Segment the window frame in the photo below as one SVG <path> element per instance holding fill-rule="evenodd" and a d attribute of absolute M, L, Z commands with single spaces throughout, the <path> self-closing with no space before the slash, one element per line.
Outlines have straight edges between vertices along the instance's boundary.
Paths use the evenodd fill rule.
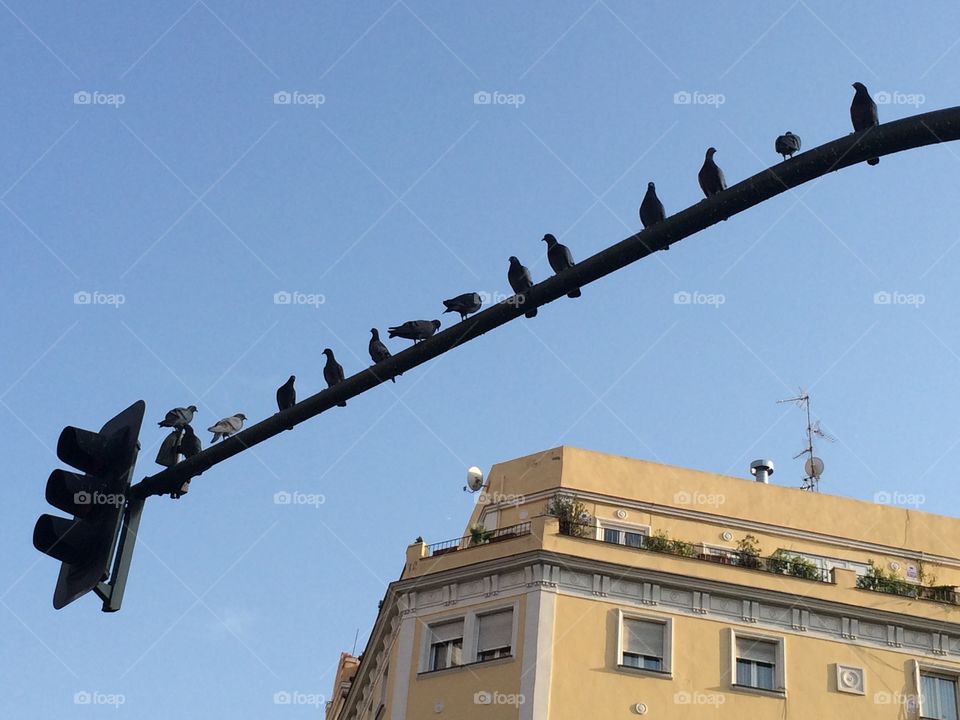
<path fill-rule="evenodd" d="M 430 623 L 426 623 L 424 635 L 425 653 L 422 664 L 423 672 L 437 672 L 463 666 L 464 646 L 466 638 L 466 618 L 461 615 L 452 617 L 440 619 Z M 455 640 L 449 640 L 442 643 L 433 643 L 433 629 L 440 626 L 453 624 L 458 622 L 461 624 L 460 643 L 460 657 L 461 661 L 458 665 L 452 663 L 451 650 L 455 645 Z M 445 647 L 446 663 L 445 667 L 434 667 L 435 648 L 441 644 Z"/>
<path fill-rule="evenodd" d="M 925 714 L 925 705 L 922 687 L 922 676 L 926 675 L 949 680 L 954 683 L 954 697 L 955 709 L 960 717 L 960 670 L 918 660 L 913 660 L 913 669 L 915 696 L 917 700 L 917 717 L 921 720 L 937 720 Z"/>
<path fill-rule="evenodd" d="M 650 537 L 652 529 L 650 525 L 641 524 L 622 521 L 612 521 L 602 520 L 598 522 L 595 540 L 596 539 L 605 543 L 625 547 L 643 548 L 643 540 L 636 546 L 627 544 L 626 539 L 626 533 L 636 534 L 646 537 Z M 619 539 L 622 540 L 615 543 L 606 541 L 605 534 L 607 530 L 616 531 L 620 534 Z"/>
<path fill-rule="evenodd" d="M 655 615 L 644 613 L 639 613 L 621 608 L 617 610 L 617 618 L 616 629 L 617 633 L 615 665 L 620 670 L 672 679 L 673 673 L 673 652 L 674 630 L 672 617 Z M 662 646 L 661 669 L 656 669 L 634 666 L 624 664 L 624 644 L 623 639 L 625 620 L 631 620 L 656 624 L 662 626 Z"/>
<path fill-rule="evenodd" d="M 481 664 L 509 661 L 517 659 L 517 646 L 519 631 L 519 600 L 514 600 L 491 605 L 473 608 L 464 608 L 455 613 L 426 617 L 417 617 L 421 626 L 419 648 L 418 675 L 445 672 Z M 509 654 L 482 660 L 478 658 L 480 617 L 507 611 L 512 611 Z M 432 628 L 457 621 L 463 622 L 460 664 L 436 669 L 431 668 L 433 657 Z"/>
<path fill-rule="evenodd" d="M 729 628 L 728 642 L 730 646 L 728 662 L 729 682 L 731 689 L 777 696 L 785 696 L 787 688 L 786 659 L 786 645 L 784 636 L 777 636 Z M 751 685 L 745 685 L 737 683 L 738 654 L 737 645 L 738 639 L 750 640 L 770 643 L 775 646 L 775 661 L 773 671 L 774 688 L 770 689 Z"/>

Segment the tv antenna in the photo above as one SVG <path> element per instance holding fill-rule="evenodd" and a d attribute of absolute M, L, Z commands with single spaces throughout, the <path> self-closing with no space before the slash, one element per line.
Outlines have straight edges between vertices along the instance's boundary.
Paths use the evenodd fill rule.
<path fill-rule="evenodd" d="M 836 438 L 822 429 L 820 420 L 812 420 L 809 394 L 801 388 L 800 393 L 797 397 L 777 401 L 778 404 L 793 402 L 806 411 L 807 420 L 807 446 L 792 458 L 797 459 L 804 455 L 808 456 L 804 464 L 805 476 L 802 481 L 801 489 L 815 492 L 819 491 L 818 487 L 819 481 L 824 469 L 824 464 L 821 458 L 816 456 L 814 450 L 814 441 L 815 437 L 831 442 L 835 442 Z"/>

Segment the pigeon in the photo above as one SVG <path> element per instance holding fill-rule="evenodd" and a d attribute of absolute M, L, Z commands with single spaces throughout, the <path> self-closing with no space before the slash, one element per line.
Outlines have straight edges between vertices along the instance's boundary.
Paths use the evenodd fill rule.
<path fill-rule="evenodd" d="M 337 362 L 331 349 L 327 348 L 322 351 L 327 359 L 323 371 L 324 378 L 327 383 L 328 387 L 332 387 L 344 380 L 344 372 L 342 366 Z M 346 407 L 346 402 L 342 401 L 336 404 L 340 407 Z"/>
<path fill-rule="evenodd" d="M 415 344 L 430 337 L 440 328 L 441 324 L 439 320 L 415 320 L 413 321 L 408 321 L 398 326 L 388 328 L 388 335 L 390 338 L 397 337 L 413 340 Z"/>
<path fill-rule="evenodd" d="M 296 378 L 292 374 L 287 381 L 277 390 L 276 395 L 278 407 L 281 412 L 292 407 L 296 404 L 296 391 L 294 385 Z"/>
<path fill-rule="evenodd" d="M 222 419 L 207 429 L 214 434 L 210 444 L 217 442 L 221 438 L 225 439 L 237 432 L 242 428 L 246 416 L 240 412 L 230 417 Z"/>
<path fill-rule="evenodd" d="M 851 104 L 850 113 L 853 126 L 855 132 L 866 130 L 879 124 L 876 104 L 863 84 L 855 81 L 852 86 L 856 91 Z M 877 165 L 880 159 L 875 157 L 867 161 L 869 165 Z"/>
<path fill-rule="evenodd" d="M 515 295 L 522 299 L 520 305 L 525 301 L 525 294 L 533 285 L 532 279 L 528 270 L 515 256 L 510 256 L 509 261 L 508 280 Z M 534 318 L 537 314 L 537 308 L 532 308 L 525 313 L 526 318 Z"/>
<path fill-rule="evenodd" d="M 190 458 L 202 451 L 202 446 L 201 442 L 190 425 L 188 424 L 183 427 L 183 435 L 180 441 L 179 452 L 186 458 Z"/>
<path fill-rule="evenodd" d="M 726 189 L 726 183 L 723 172 L 715 162 L 713 156 L 717 152 L 715 148 L 709 147 L 706 152 L 704 163 L 699 172 L 698 177 L 699 183 L 704 193 L 707 198 Z"/>
<path fill-rule="evenodd" d="M 371 358 L 375 365 L 391 357 L 391 353 L 382 341 L 380 340 L 377 328 L 371 328 L 371 338 L 368 345 L 368 350 Z M 391 376 L 391 381 L 395 383 L 395 378 Z"/>
<path fill-rule="evenodd" d="M 644 228 L 646 228 L 664 220 L 665 216 L 664 206 L 656 194 L 655 184 L 649 181 L 647 190 L 639 209 L 639 216 Z"/>
<path fill-rule="evenodd" d="M 775 151 L 782 156 L 784 160 L 800 150 L 801 144 L 801 138 L 788 130 L 784 135 L 778 136 L 775 142 Z"/>
<path fill-rule="evenodd" d="M 548 233 L 542 238 L 547 244 L 547 255 L 549 263 L 555 273 L 559 273 L 574 266 L 575 265 L 568 247 L 558 242 L 554 235 Z M 571 298 L 576 298 L 581 296 L 581 292 L 579 288 L 575 288 L 566 295 Z"/>
<path fill-rule="evenodd" d="M 161 427 L 169 427 L 177 429 L 181 429 L 192 421 L 194 414 L 197 410 L 196 406 L 191 405 L 185 408 L 176 408 L 167 412 L 164 420 L 157 423 Z"/>
<path fill-rule="evenodd" d="M 482 307 L 482 300 L 479 294 L 474 292 L 459 295 L 451 299 L 442 301 L 446 308 L 443 313 L 452 312 L 456 312 L 460 314 L 461 320 L 465 320 L 468 315 L 476 312 Z"/>

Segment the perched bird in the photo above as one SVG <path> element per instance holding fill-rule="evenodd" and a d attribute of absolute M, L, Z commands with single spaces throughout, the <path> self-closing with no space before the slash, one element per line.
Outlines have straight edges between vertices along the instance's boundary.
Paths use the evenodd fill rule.
<path fill-rule="evenodd" d="M 782 156 L 785 160 L 800 150 L 801 144 L 801 138 L 788 130 L 784 135 L 778 136 L 775 142 L 775 151 Z"/>
<path fill-rule="evenodd" d="M 190 424 L 186 424 L 183 429 L 183 434 L 180 441 L 179 451 L 185 458 L 189 458 L 199 453 L 202 449 L 201 441 L 194 431 Z"/>
<path fill-rule="evenodd" d="M 176 408 L 167 412 L 165 418 L 157 424 L 161 427 L 168 427 L 180 429 L 191 422 L 195 413 L 198 410 L 196 406 L 191 405 L 185 408 Z"/>
<path fill-rule="evenodd" d="M 549 264 L 555 273 L 559 273 L 574 266 L 574 262 L 572 256 L 568 247 L 558 242 L 554 235 L 548 233 L 542 238 L 547 244 L 547 256 Z M 575 288 L 566 295 L 571 298 L 576 298 L 581 296 L 581 292 L 579 288 Z"/>
<path fill-rule="evenodd" d="M 441 324 L 439 320 L 415 320 L 413 321 L 408 321 L 398 326 L 388 328 L 388 335 L 390 338 L 397 337 L 413 340 L 415 344 L 430 337 L 440 328 Z"/>
<path fill-rule="evenodd" d="M 242 428 L 246 416 L 240 412 L 234 415 L 220 420 L 207 430 L 213 433 L 211 444 L 222 438 L 225 439 L 237 432 Z"/>
<path fill-rule="evenodd" d="M 442 301 L 446 308 L 443 313 L 452 312 L 456 312 L 460 314 L 461 320 L 465 320 L 468 315 L 476 312 L 482 307 L 482 299 L 478 293 L 474 292 L 459 295 L 451 299 Z"/>
<path fill-rule="evenodd" d="M 508 280 L 514 293 L 519 297 L 523 298 L 520 303 L 521 305 L 525 300 L 525 294 L 533 285 L 532 279 L 528 270 L 514 255 L 509 258 Z M 537 314 L 537 308 L 532 308 L 525 313 L 526 318 L 534 318 Z"/>
<path fill-rule="evenodd" d="M 327 348 L 322 351 L 327 358 L 323 371 L 324 378 L 327 383 L 328 387 L 332 387 L 344 380 L 344 372 L 342 366 L 337 362 L 331 349 Z M 337 405 L 341 407 L 346 407 L 346 402 L 344 400 Z"/>
<path fill-rule="evenodd" d="M 371 338 L 368 345 L 368 350 L 372 361 L 376 364 L 391 357 L 391 353 L 382 341 L 380 340 L 377 328 L 371 328 Z M 391 376 L 391 381 L 395 383 L 395 378 Z"/>
<path fill-rule="evenodd" d="M 639 209 L 639 217 L 645 229 L 665 219 L 665 211 L 662 203 L 656 193 L 655 184 L 649 181 L 647 190 Z"/>
<path fill-rule="evenodd" d="M 707 198 L 722 191 L 727 187 L 723 172 L 715 162 L 713 156 L 717 152 L 715 148 L 711 147 L 707 149 L 704 162 L 699 172 L 698 177 L 699 183 L 704 193 Z"/>
<path fill-rule="evenodd" d="M 855 81 L 852 86 L 856 91 L 851 104 L 850 113 L 853 126 L 855 132 L 866 130 L 879 124 L 876 104 L 863 84 Z M 877 157 L 867 160 L 869 165 L 876 165 L 881 161 Z"/>
<path fill-rule="evenodd" d="M 276 395 L 278 407 L 280 411 L 293 407 L 296 403 L 296 391 L 294 385 L 296 378 L 292 374 L 287 381 L 277 390 Z"/>

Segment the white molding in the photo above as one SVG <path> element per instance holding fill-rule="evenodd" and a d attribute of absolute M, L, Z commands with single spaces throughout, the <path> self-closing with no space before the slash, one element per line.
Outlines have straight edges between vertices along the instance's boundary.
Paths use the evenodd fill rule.
<path fill-rule="evenodd" d="M 552 590 L 537 586 L 530 590 L 526 595 L 524 636 L 520 691 L 525 701 L 519 707 L 518 720 L 538 720 L 549 717 L 553 654 L 555 649 L 553 644 L 556 604 L 556 593 Z"/>
<path fill-rule="evenodd" d="M 412 678 L 411 668 L 415 656 L 414 649 L 414 637 L 417 620 L 413 617 L 408 616 L 401 622 L 396 644 L 396 660 L 395 667 L 391 668 L 391 674 L 394 678 L 392 698 L 390 704 L 391 711 L 390 716 L 391 720 L 405 720 L 409 686 Z"/>

